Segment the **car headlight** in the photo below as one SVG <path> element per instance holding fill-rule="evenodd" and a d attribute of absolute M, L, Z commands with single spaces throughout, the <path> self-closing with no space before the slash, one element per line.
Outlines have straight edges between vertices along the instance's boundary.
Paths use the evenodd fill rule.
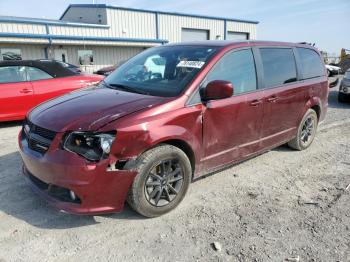
<path fill-rule="evenodd" d="M 107 133 L 102 133 L 80 132 L 70 132 L 66 137 L 64 141 L 63 148 L 68 151 L 76 153 L 85 158 L 91 161 L 98 161 L 105 158 L 109 155 L 113 141 L 115 140 L 115 132 Z"/>

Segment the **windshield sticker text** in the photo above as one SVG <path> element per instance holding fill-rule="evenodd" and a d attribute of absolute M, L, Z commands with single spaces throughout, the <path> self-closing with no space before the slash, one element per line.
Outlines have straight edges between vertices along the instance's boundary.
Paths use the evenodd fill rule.
<path fill-rule="evenodd" d="M 202 61 L 180 61 L 177 66 L 177 67 L 181 67 L 196 68 L 202 68 L 202 66 L 206 63 Z"/>

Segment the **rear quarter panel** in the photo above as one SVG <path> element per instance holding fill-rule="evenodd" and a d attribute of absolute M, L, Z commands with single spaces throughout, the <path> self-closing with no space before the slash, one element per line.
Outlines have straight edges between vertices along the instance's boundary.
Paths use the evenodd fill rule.
<path fill-rule="evenodd" d="M 308 91 L 307 94 L 307 100 L 298 118 L 299 124 L 308 109 L 318 107 L 320 111 L 316 113 L 318 113 L 319 122 L 323 121 L 326 115 L 328 106 L 328 98 L 329 90 L 328 81 L 327 77 L 322 77 L 318 78 L 305 81 L 304 86 Z"/>

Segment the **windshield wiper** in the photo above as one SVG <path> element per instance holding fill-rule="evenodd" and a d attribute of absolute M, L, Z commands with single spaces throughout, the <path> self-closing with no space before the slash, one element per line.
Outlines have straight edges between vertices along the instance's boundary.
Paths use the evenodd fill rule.
<path fill-rule="evenodd" d="M 147 95 L 149 93 L 145 92 L 144 92 L 135 88 L 128 86 L 120 84 L 109 84 L 104 81 L 103 82 L 107 87 L 120 90 L 134 93 L 143 94 Z"/>

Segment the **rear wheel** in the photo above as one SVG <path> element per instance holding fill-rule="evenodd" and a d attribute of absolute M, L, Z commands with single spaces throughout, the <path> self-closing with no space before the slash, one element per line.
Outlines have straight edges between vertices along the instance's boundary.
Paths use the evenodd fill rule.
<path fill-rule="evenodd" d="M 288 143 L 289 146 L 294 149 L 299 150 L 303 150 L 309 147 L 313 141 L 316 133 L 317 128 L 318 120 L 316 112 L 312 109 L 309 109 L 305 114 L 302 120 L 299 125 L 296 137 Z"/>
<path fill-rule="evenodd" d="M 137 171 L 138 173 L 129 191 L 128 197 L 127 201 L 132 208 L 143 216 L 150 217 L 156 217 L 164 214 L 174 209 L 183 199 L 187 191 L 189 185 L 192 172 L 191 165 L 189 160 L 184 152 L 178 148 L 170 145 L 162 145 L 147 151 L 138 158 L 134 164 L 130 163 L 125 166 L 126 169 Z"/>

